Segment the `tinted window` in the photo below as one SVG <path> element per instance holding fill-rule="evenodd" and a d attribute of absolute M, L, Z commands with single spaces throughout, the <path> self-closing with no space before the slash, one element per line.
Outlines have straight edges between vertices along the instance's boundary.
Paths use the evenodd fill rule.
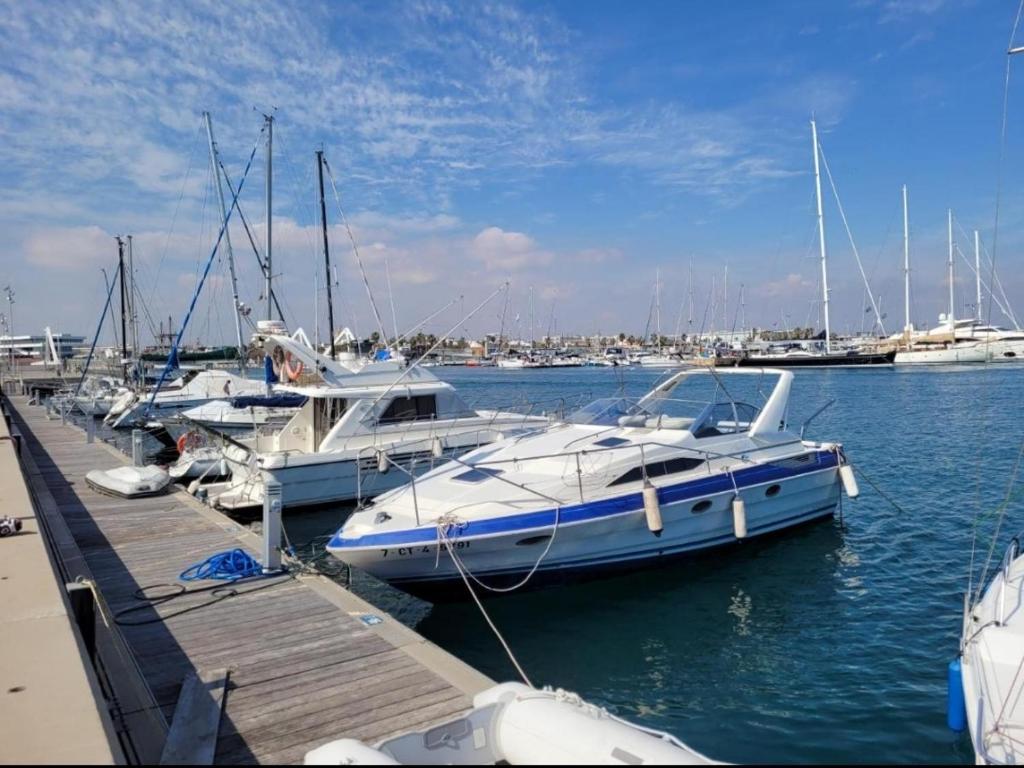
<path fill-rule="evenodd" d="M 686 457 L 682 457 L 658 462 L 649 462 L 646 466 L 646 476 L 651 478 L 683 472 L 692 470 L 704 464 L 704 460 Z M 630 470 L 609 484 L 609 486 L 613 486 L 642 480 L 644 476 L 644 468 L 639 466 Z"/>
<path fill-rule="evenodd" d="M 610 437 L 595 441 L 594 445 L 602 447 L 612 447 L 627 444 L 631 441 L 627 439 L 614 437 Z"/>
<path fill-rule="evenodd" d="M 503 470 L 486 467 L 477 467 L 456 475 L 451 479 L 472 483 L 481 482 L 486 479 L 502 474 Z"/>
<path fill-rule="evenodd" d="M 437 415 L 435 394 L 410 397 L 400 397 L 393 400 L 379 419 L 379 423 L 390 423 L 426 419 L 432 418 Z"/>

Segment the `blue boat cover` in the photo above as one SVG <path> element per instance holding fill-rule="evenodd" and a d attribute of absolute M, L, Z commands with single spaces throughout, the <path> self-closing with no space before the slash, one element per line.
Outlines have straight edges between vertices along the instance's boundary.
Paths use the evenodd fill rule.
<path fill-rule="evenodd" d="M 266 407 L 300 407 L 306 402 L 307 396 L 296 393 L 276 393 L 272 395 L 260 395 L 238 396 L 231 398 L 231 405 L 236 408 L 243 408 L 259 406 Z"/>

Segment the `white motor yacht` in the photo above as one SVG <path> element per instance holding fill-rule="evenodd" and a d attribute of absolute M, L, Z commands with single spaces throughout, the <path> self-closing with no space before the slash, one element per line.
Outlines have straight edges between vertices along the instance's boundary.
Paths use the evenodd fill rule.
<path fill-rule="evenodd" d="M 550 419 L 510 412 L 470 409 L 451 385 L 418 368 L 411 368 L 396 382 L 395 375 L 362 373 L 334 381 L 330 386 L 305 387 L 294 390 L 308 399 L 282 428 L 270 436 L 258 434 L 252 439 L 231 440 L 224 450 L 232 475 L 231 482 L 208 491 L 209 502 L 222 509 L 239 509 L 263 504 L 265 481 L 281 483 L 283 506 L 310 505 L 367 498 L 407 482 L 414 475 L 475 448 L 550 424 Z"/>
<path fill-rule="evenodd" d="M 857 486 L 839 444 L 804 440 L 787 425 L 787 410 L 793 374 L 780 369 L 698 369 L 680 371 L 639 400 L 617 397 L 597 401 L 551 427 L 480 448 L 382 496 L 350 518 L 328 544 L 333 555 L 405 590 L 429 598 L 446 597 L 465 570 L 481 582 L 507 589 L 510 582 L 553 580 L 615 568 L 630 568 L 780 530 L 832 514 L 840 500 L 840 476 L 853 497 Z"/>

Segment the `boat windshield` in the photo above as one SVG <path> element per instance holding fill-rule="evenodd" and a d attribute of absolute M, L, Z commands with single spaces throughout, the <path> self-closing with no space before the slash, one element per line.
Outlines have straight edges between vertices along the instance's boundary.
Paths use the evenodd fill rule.
<path fill-rule="evenodd" d="M 719 380 L 710 376 L 694 376 L 668 391 L 653 393 L 642 399 L 619 397 L 598 399 L 569 415 L 567 422 L 599 426 L 640 427 L 658 429 L 686 429 L 692 431 L 698 438 L 745 432 L 749 429 L 760 413 L 760 407 L 749 403 L 765 402 L 770 389 L 760 376 L 735 377 L 728 383 L 728 392 Z"/>
<path fill-rule="evenodd" d="M 566 417 L 568 422 L 578 424 L 588 424 L 602 426 L 618 426 L 620 418 L 636 415 L 654 415 L 648 413 L 633 400 L 625 398 L 605 398 L 594 401 Z"/>

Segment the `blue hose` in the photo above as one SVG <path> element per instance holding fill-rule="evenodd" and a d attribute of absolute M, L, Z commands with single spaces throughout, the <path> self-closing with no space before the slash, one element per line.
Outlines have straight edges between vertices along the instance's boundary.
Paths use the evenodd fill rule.
<path fill-rule="evenodd" d="M 189 567 L 179 575 L 179 579 L 186 582 L 204 580 L 234 581 L 255 576 L 263 575 L 262 566 L 257 560 L 240 548 L 221 552 Z"/>

